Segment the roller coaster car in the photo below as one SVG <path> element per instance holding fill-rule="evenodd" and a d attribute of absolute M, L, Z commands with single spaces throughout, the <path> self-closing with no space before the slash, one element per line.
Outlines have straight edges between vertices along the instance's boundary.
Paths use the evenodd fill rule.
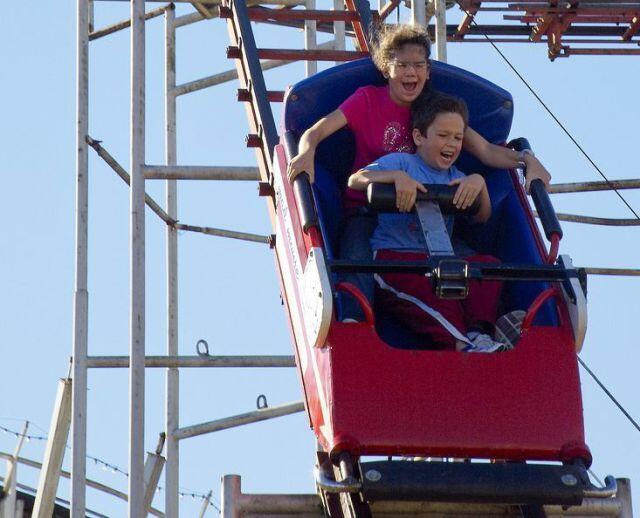
<path fill-rule="evenodd" d="M 276 200 L 276 249 L 284 302 L 287 309 L 310 422 L 321 449 L 317 480 L 323 492 L 350 492 L 361 503 L 387 498 L 461 501 L 577 504 L 592 489 L 585 472 L 592 459 L 585 443 L 580 386 L 576 352 L 582 346 L 586 325 L 585 277 L 566 256 L 554 259 L 561 232 L 544 188 L 536 188 L 536 204 L 553 247 L 548 254 L 516 172 L 490 170 L 463 153 L 457 164 L 462 171 L 483 172 L 494 208 L 491 220 L 468 237 L 475 249 L 501 258 L 502 266 L 467 264 L 466 275 L 453 280 L 488 277 L 506 279 L 501 302 L 503 311 L 527 310 L 520 341 L 514 350 L 497 354 L 471 354 L 426 350 L 394 322 L 373 312 L 357 289 L 338 281 L 340 271 L 376 271 L 376 263 L 351 263 L 340 259 L 338 246 L 343 216 L 341 197 L 353 161 L 353 137 L 345 128 L 325 141 L 317 148 L 314 185 L 304 173 L 291 185 L 286 174 L 288 160 L 296 154 L 298 139 L 305 129 L 333 110 L 360 86 L 385 83 L 368 58 L 329 69 L 296 84 L 285 97 L 283 138 L 275 150 L 273 184 Z M 434 61 L 431 81 L 435 89 L 462 97 L 469 106 L 471 126 L 491 142 L 506 143 L 514 113 L 511 94 L 472 73 Z M 412 456 L 503 460 L 497 463 L 421 463 L 402 461 L 363 462 L 363 456 Z M 363 323 L 342 323 L 340 305 L 344 295 L 358 298 L 368 318 Z M 424 264 L 410 264 L 411 271 L 431 275 L 435 283 L 447 283 L 436 257 Z M 557 461 L 556 465 L 525 464 L 531 461 Z M 407 263 L 390 264 L 388 270 L 407 268 Z M 449 476 L 457 483 L 442 485 Z"/>

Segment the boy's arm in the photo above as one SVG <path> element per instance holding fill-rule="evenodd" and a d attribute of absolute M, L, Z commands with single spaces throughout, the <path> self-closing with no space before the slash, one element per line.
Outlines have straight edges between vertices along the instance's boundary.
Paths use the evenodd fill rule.
<path fill-rule="evenodd" d="M 479 159 L 484 165 L 497 168 L 507 168 L 512 169 L 520 166 L 521 160 L 524 160 L 527 171 L 525 187 L 528 193 L 531 181 L 535 179 L 540 179 L 548 187 L 551 176 L 538 159 L 532 155 L 528 154 L 523 155 L 518 152 L 503 146 L 499 146 L 491 143 L 471 128 L 467 127 L 464 135 L 463 146 L 465 150 Z"/>
<path fill-rule="evenodd" d="M 347 120 L 341 109 L 337 109 L 320 120 L 304 132 L 299 141 L 298 149 L 298 153 L 288 164 L 288 177 L 291 183 L 300 172 L 307 172 L 312 183 L 314 180 L 314 162 L 315 150 L 318 144 L 347 124 Z"/>
<path fill-rule="evenodd" d="M 454 196 L 453 203 L 458 209 L 466 209 L 470 207 L 478 197 L 481 202 L 478 211 L 470 218 L 477 223 L 484 223 L 490 218 L 492 209 L 490 199 L 484 178 L 478 174 L 473 174 L 465 177 L 456 179 L 450 182 L 449 185 L 459 185 Z"/>
<path fill-rule="evenodd" d="M 358 171 L 350 176 L 348 180 L 348 185 L 351 189 L 362 191 L 366 190 L 368 185 L 372 183 L 382 183 L 395 184 L 396 190 L 396 206 L 400 212 L 408 212 L 412 210 L 416 200 L 418 190 L 422 192 L 427 192 L 423 185 L 419 182 L 410 177 L 407 173 L 401 170 L 385 170 L 369 169 L 365 168 Z"/>

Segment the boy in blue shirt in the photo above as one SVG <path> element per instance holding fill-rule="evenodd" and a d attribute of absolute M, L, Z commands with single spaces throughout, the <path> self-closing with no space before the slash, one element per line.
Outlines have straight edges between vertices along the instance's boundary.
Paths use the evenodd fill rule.
<path fill-rule="evenodd" d="M 417 261 L 428 258 L 427 246 L 416 214 L 412 212 L 418 191 L 427 192 L 422 184 L 437 184 L 458 185 L 453 202 L 458 209 L 467 209 L 479 198 L 479 209 L 471 219 L 477 223 L 487 222 L 491 214 L 491 204 L 484 179 L 480 174 L 465 175 L 453 165 L 460 153 L 465 129 L 468 123 L 468 111 L 463 101 L 453 97 L 441 95 L 425 105 L 417 105 L 412 111 L 412 135 L 416 148 L 415 154 L 401 153 L 388 154 L 350 176 L 348 186 L 357 190 L 365 190 L 370 183 L 378 182 L 395 184 L 397 213 L 386 213 L 378 215 L 378 224 L 371 239 L 374 257 L 379 260 Z M 462 300 L 441 299 L 435 296 L 429 279 L 423 275 L 390 273 L 375 276 L 379 289 L 376 295 L 376 306 L 380 310 L 393 315 L 409 329 L 422 338 L 429 349 L 474 352 L 494 352 L 508 350 L 508 346 L 492 339 L 502 282 L 496 281 L 479 281 L 471 283 L 469 296 Z M 487 255 L 471 255 L 464 258 L 473 262 L 499 263 L 498 259 Z M 445 224 L 451 237 L 453 229 L 454 217 L 445 215 Z"/>

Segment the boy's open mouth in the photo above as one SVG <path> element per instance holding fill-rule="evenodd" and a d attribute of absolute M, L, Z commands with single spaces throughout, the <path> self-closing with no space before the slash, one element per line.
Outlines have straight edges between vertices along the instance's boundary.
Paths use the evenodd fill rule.
<path fill-rule="evenodd" d="M 448 162 L 452 161 L 454 154 L 453 152 L 449 151 L 442 151 L 440 154 L 440 155 L 444 160 Z"/>

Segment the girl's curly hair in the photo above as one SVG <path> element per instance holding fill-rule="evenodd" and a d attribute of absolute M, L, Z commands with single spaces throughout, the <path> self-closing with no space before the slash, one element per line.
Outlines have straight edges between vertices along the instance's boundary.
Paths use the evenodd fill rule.
<path fill-rule="evenodd" d="M 421 46 L 425 49 L 426 57 L 429 60 L 431 43 L 426 29 L 421 26 L 404 24 L 393 25 L 383 25 L 377 30 L 371 52 L 373 61 L 376 66 L 383 74 L 387 74 L 391 63 L 395 56 L 396 51 L 400 50 L 404 46 L 409 44 Z"/>

